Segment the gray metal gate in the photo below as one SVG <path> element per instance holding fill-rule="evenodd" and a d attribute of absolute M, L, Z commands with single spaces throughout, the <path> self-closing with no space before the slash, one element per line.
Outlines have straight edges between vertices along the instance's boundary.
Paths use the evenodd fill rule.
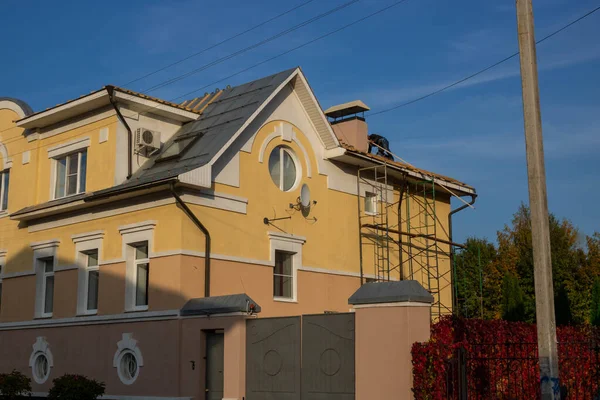
<path fill-rule="evenodd" d="M 300 400 L 301 338 L 301 322 L 300 317 L 286 317 L 284 318 L 270 318 L 247 320 L 246 356 L 247 360 L 246 381 L 246 400 Z"/>
<path fill-rule="evenodd" d="M 355 349 L 354 332 L 355 324 L 354 313 L 341 313 L 339 314 L 331 314 L 309 315 L 303 316 L 302 329 L 302 400 L 355 400 Z"/>
<path fill-rule="evenodd" d="M 308 315 L 301 317 L 268 318 L 248 320 L 246 346 L 247 355 L 246 400 L 354 400 L 355 384 L 354 313 Z"/>

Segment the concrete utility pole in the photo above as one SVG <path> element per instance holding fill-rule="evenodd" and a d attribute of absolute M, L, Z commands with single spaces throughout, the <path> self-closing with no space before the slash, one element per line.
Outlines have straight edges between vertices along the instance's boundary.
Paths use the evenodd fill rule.
<path fill-rule="evenodd" d="M 536 306 L 536 312 L 541 391 L 543 400 L 560 399 L 558 359 L 556 333 L 549 224 L 543 144 L 538 79 L 532 0 L 516 0 L 519 45 L 525 132 L 530 208 L 531 214 Z"/>

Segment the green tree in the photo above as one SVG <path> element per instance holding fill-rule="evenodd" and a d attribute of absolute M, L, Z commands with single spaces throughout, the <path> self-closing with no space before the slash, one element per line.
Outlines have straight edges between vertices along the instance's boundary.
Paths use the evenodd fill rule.
<path fill-rule="evenodd" d="M 524 321 L 525 317 L 525 305 L 523 293 L 517 277 L 511 273 L 507 273 L 503 278 L 502 289 L 502 319 L 509 321 Z"/>
<path fill-rule="evenodd" d="M 473 237 L 469 237 L 465 243 L 465 248 L 456 252 L 454 274 L 455 290 L 458 300 L 457 306 L 459 315 L 474 318 L 480 318 L 482 315 L 482 302 L 483 304 L 483 312 L 486 308 L 486 303 L 488 296 L 486 290 L 487 286 L 486 282 L 489 278 L 490 265 L 496 256 L 496 247 L 486 239 L 482 239 Z"/>
<path fill-rule="evenodd" d="M 549 218 L 553 280 L 554 284 L 555 302 L 559 302 L 559 307 L 555 307 L 557 320 L 561 323 L 584 322 L 587 318 L 589 307 L 583 307 L 585 301 L 580 298 L 590 291 L 587 287 L 581 288 L 580 276 L 584 273 L 582 259 L 583 250 L 579 244 L 579 231 L 566 219 L 560 220 L 551 214 Z M 523 291 L 525 322 L 535 322 L 535 293 L 530 209 L 522 203 L 518 210 L 513 216 L 512 224 L 505 226 L 503 230 L 498 232 L 498 257 L 496 261 L 496 267 L 501 274 L 511 273 L 518 277 L 520 286 Z"/>
<path fill-rule="evenodd" d="M 593 286 L 591 298 L 591 308 L 590 323 L 594 326 L 600 326 L 600 278 L 596 278 Z"/>

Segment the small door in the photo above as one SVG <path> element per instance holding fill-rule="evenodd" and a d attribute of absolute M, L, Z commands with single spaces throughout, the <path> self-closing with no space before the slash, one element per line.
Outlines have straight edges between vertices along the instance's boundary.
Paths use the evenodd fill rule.
<path fill-rule="evenodd" d="M 206 337 L 206 400 L 222 400 L 224 389 L 224 333 L 207 332 Z"/>

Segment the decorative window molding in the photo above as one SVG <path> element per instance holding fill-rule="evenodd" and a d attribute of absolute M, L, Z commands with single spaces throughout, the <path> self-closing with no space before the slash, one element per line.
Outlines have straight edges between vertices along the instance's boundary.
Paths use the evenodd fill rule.
<path fill-rule="evenodd" d="M 261 145 L 259 152 L 259 162 L 263 163 L 267 146 L 270 142 L 278 137 L 287 142 L 294 142 L 298 146 L 302 153 L 305 161 L 307 178 L 312 176 L 312 171 L 310 159 L 307 151 L 304 145 L 298 140 L 291 124 L 283 121 L 275 126 L 275 131 L 267 136 Z M 302 165 L 298 161 L 296 165 Z"/>
<path fill-rule="evenodd" d="M 157 221 L 151 220 L 122 226 L 117 227 L 121 235 L 126 235 L 138 232 L 152 231 L 157 225 Z"/>
<path fill-rule="evenodd" d="M 113 367 L 117 368 L 117 373 L 122 383 L 126 385 L 130 385 L 134 383 L 139 375 L 140 371 L 140 368 L 144 366 L 143 357 L 141 351 L 137 345 L 137 341 L 133 337 L 133 333 L 122 333 L 122 340 L 117 343 L 118 348 L 113 358 Z"/>
<path fill-rule="evenodd" d="M 53 363 L 53 356 L 48 342 L 44 336 L 38 336 L 33 346 L 33 350 L 29 359 L 29 366 L 32 370 L 32 376 L 35 382 L 39 384 L 45 383 L 49 377 L 54 364 Z"/>
<path fill-rule="evenodd" d="M 270 243 L 270 259 L 274 266 L 276 261 L 276 252 L 282 252 L 292 255 L 292 295 L 290 298 L 286 297 L 278 297 L 274 296 L 274 300 L 288 302 L 297 302 L 297 289 L 298 275 L 297 271 L 302 268 L 302 250 L 303 246 L 306 241 L 305 237 L 278 232 L 268 232 Z"/>
<path fill-rule="evenodd" d="M 88 298 L 90 287 L 90 275 L 94 276 L 98 276 L 100 263 L 103 258 L 103 245 L 104 231 L 94 231 L 72 235 L 71 238 L 75 245 L 75 258 L 78 271 L 77 310 L 77 315 L 92 315 L 97 313 L 97 308 L 90 308 L 88 302 Z M 96 266 L 90 266 L 90 254 L 96 254 Z"/>
<path fill-rule="evenodd" d="M 36 275 L 36 291 L 35 308 L 34 312 L 35 318 L 48 318 L 52 317 L 54 282 L 54 272 L 57 268 L 57 260 L 56 253 L 60 241 L 56 239 L 52 240 L 31 243 L 30 246 L 33 250 L 34 254 L 33 261 L 33 269 Z"/>
<path fill-rule="evenodd" d="M 72 141 L 67 142 L 56 145 L 47 149 L 48 154 L 48 158 L 58 158 L 68 154 L 80 151 L 86 149 L 90 147 L 91 141 L 89 136 L 87 137 L 79 138 Z"/>
<path fill-rule="evenodd" d="M 146 221 L 138 223 L 118 227 L 122 237 L 122 256 L 126 263 L 126 273 L 125 278 L 126 282 L 125 301 L 125 311 L 144 311 L 148 310 L 148 304 L 144 305 L 136 305 L 137 282 L 138 276 L 138 268 L 141 261 L 136 259 L 137 250 L 136 246 L 144 243 L 147 247 L 147 258 L 149 259 L 153 256 L 154 242 L 154 231 L 157 221 Z M 149 260 L 147 264 L 147 269 L 149 269 Z M 146 290 L 150 289 L 147 285 Z"/>
<path fill-rule="evenodd" d="M 60 244 L 60 240 L 56 239 L 51 240 L 36 242 L 31 243 L 30 246 L 34 252 L 41 250 L 49 249 L 53 249 L 57 248 Z M 53 252 L 48 256 L 53 256 L 55 252 Z"/>
<path fill-rule="evenodd" d="M 108 141 L 109 135 L 109 131 L 107 127 L 100 129 L 99 134 L 99 143 L 103 143 Z"/>
<path fill-rule="evenodd" d="M 0 156 L 1 154 L 3 160 L 3 164 L 2 168 L 3 170 L 10 169 L 12 166 L 12 160 L 13 159 L 8 156 L 8 152 L 6 146 L 2 143 L 0 143 Z"/>

